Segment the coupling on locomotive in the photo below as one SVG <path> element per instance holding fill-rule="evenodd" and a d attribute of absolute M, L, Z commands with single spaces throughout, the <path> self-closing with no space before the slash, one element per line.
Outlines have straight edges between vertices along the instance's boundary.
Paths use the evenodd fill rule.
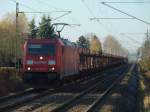
<path fill-rule="evenodd" d="M 65 39 L 57 38 L 51 38 L 47 39 L 29 39 L 25 42 L 23 52 L 24 50 L 23 63 L 23 77 L 24 81 L 30 83 L 34 82 L 34 80 L 43 81 L 50 81 L 48 82 L 66 79 L 71 79 L 77 77 L 81 77 L 80 74 L 83 73 L 96 71 L 104 69 L 110 67 L 119 65 L 125 63 L 127 63 L 127 58 L 119 56 L 117 56 L 106 54 L 101 53 L 95 54 L 90 53 L 90 50 L 77 45 Z"/>

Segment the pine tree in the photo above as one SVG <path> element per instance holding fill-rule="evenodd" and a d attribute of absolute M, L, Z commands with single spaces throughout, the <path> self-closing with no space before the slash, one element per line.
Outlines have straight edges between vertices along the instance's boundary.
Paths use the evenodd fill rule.
<path fill-rule="evenodd" d="M 29 30 L 30 32 L 29 36 L 33 38 L 36 38 L 37 36 L 37 29 L 35 24 L 35 20 L 33 19 L 32 19 L 29 25 Z"/>
<path fill-rule="evenodd" d="M 38 32 L 38 35 L 42 38 L 53 38 L 55 34 L 54 29 L 54 28 L 51 24 L 51 20 L 49 16 L 47 17 L 44 15 L 42 18 L 41 23 L 38 24 L 40 24 Z"/>
<path fill-rule="evenodd" d="M 89 40 L 84 37 L 85 36 L 80 36 L 77 41 L 77 44 L 80 46 L 87 48 L 89 48 Z"/>

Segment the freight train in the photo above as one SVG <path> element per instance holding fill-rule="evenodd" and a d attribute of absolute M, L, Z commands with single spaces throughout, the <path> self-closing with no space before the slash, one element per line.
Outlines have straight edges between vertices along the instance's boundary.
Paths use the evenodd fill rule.
<path fill-rule="evenodd" d="M 81 77 L 81 74 L 85 74 L 91 72 L 97 71 L 122 64 L 127 63 L 127 58 L 123 57 L 100 53 L 95 54 L 91 53 L 89 49 L 82 47 L 65 39 L 57 38 L 51 38 L 49 39 L 28 39 L 25 43 L 23 49 L 24 54 L 23 57 L 23 80 L 28 83 L 33 83 L 35 79 L 36 80 L 43 82 L 48 81 L 55 81 L 67 79 L 71 80 L 77 77 Z"/>

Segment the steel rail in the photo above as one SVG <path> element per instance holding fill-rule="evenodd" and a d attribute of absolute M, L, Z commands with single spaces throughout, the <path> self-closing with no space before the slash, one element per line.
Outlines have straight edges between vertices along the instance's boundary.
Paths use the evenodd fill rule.
<path fill-rule="evenodd" d="M 106 83 L 106 81 L 108 81 L 107 77 L 106 80 L 104 80 L 100 81 L 93 85 L 88 88 L 79 94 L 73 97 L 69 100 L 65 102 L 59 106 L 50 111 L 51 112 L 59 112 L 63 111 L 72 104 L 82 98 L 82 97 L 86 95 L 96 88 L 98 85 Z M 109 75 L 108 77 L 110 77 Z"/>
<path fill-rule="evenodd" d="M 30 88 L 26 89 L 23 91 L 15 93 L 10 93 L 9 95 L 0 97 L 0 104 L 13 98 L 19 97 L 23 95 L 27 94 L 35 90 L 34 88 Z"/>
<path fill-rule="evenodd" d="M 103 95 L 100 95 L 97 99 L 88 109 L 88 110 L 85 111 L 88 112 L 93 112 L 93 111 L 97 106 L 103 99 L 112 89 L 114 87 L 115 87 L 116 84 L 120 82 L 120 81 L 124 76 L 124 74 L 123 74 L 113 82 L 102 94 Z"/>
<path fill-rule="evenodd" d="M 103 84 L 107 81 L 108 81 L 108 79 L 106 80 L 102 80 L 105 82 L 99 81 L 101 82 L 98 82 L 92 86 L 91 86 L 87 89 L 79 94 L 73 97 L 69 100 L 65 102 L 59 106 L 55 108 L 54 109 L 49 111 L 50 112 L 65 112 L 63 111 L 75 102 L 79 100 L 86 95 L 96 88 L 98 85 Z M 114 87 L 114 86 L 118 80 L 119 81 L 126 73 L 126 71 L 124 71 L 121 76 L 118 76 L 120 77 L 116 79 L 113 83 L 114 84 L 110 84 L 112 85 L 108 87 L 110 88 Z M 106 94 L 106 93 L 107 92 L 103 93 Z M 107 91 L 108 93 L 108 90 Z"/>
<path fill-rule="evenodd" d="M 115 86 L 116 85 L 119 83 L 120 83 L 120 82 L 126 74 L 131 74 L 132 70 L 134 69 L 135 65 L 132 65 L 128 72 L 129 73 L 123 74 L 112 83 L 110 87 L 105 90 L 102 94 L 102 95 L 99 96 L 95 102 L 93 102 L 93 104 L 85 111 L 88 112 L 94 112 L 96 108 L 100 103 L 101 101 L 102 103 L 102 101 L 106 96 L 109 92 L 110 94 L 110 92 Z"/>
<path fill-rule="evenodd" d="M 5 112 L 6 111 L 7 112 L 14 108 L 15 108 L 21 105 L 29 102 L 44 96 L 50 94 L 54 93 L 54 90 L 48 90 L 44 91 L 44 92 L 40 94 L 40 93 L 36 95 L 31 98 L 24 99 L 23 101 L 19 101 L 15 103 L 10 103 L 4 104 L 2 105 L 1 103 L 0 108 L 0 112 Z"/>

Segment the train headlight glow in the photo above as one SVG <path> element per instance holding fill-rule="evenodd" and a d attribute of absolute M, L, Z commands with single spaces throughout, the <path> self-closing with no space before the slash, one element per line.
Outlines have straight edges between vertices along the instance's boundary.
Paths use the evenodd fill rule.
<path fill-rule="evenodd" d="M 33 64 L 33 60 L 27 60 L 27 64 L 29 65 Z"/>
<path fill-rule="evenodd" d="M 42 58 L 44 57 L 40 56 L 40 60 L 44 59 Z"/>
<path fill-rule="evenodd" d="M 54 67 L 51 68 L 53 72 L 55 69 Z"/>
<path fill-rule="evenodd" d="M 29 71 L 32 69 L 29 67 L 26 69 Z"/>

